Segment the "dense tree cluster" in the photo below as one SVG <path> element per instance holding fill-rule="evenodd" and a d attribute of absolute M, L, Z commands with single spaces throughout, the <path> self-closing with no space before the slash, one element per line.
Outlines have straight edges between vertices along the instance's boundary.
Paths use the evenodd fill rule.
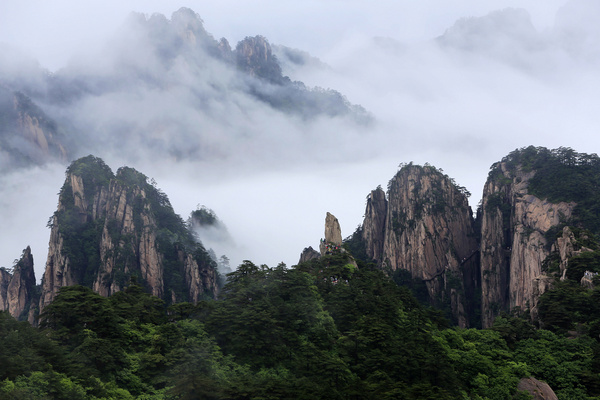
<path fill-rule="evenodd" d="M 338 253 L 289 268 L 282 264 L 273 268 L 246 261 L 230 275 L 219 299 L 192 304 L 180 303 L 166 307 L 163 300 L 150 296 L 135 282 L 107 299 L 82 286 L 65 287 L 40 316 L 40 329 L 14 319 L 5 312 L 0 315 L 0 399 L 278 399 L 498 399 L 529 398 L 515 389 L 520 378 L 534 376 L 548 382 L 562 399 L 591 399 L 600 394 L 598 335 L 572 334 L 546 313 L 541 316 L 551 330 L 538 330 L 523 318 L 499 316 L 493 329 L 485 330 L 451 328 L 439 312 L 421 305 L 409 292 L 373 266 L 359 261 L 358 269 L 346 254 Z M 564 318 L 573 318 L 568 309 Z M 597 296 L 593 293 L 588 304 Z"/>

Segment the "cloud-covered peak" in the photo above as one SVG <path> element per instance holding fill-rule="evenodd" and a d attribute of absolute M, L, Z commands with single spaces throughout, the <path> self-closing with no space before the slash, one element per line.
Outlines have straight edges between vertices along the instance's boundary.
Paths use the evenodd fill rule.
<path fill-rule="evenodd" d="M 485 57 L 523 69 L 528 70 L 535 69 L 538 62 L 536 58 L 539 54 L 547 49 L 548 44 L 546 38 L 538 32 L 532 23 L 530 14 L 524 9 L 507 8 L 502 10 L 495 11 L 481 17 L 472 17 L 460 19 L 441 36 L 437 38 L 437 42 L 444 48 L 468 53 L 477 57 Z"/>
<path fill-rule="evenodd" d="M 555 28 L 555 35 L 562 48 L 572 56 L 576 58 L 580 58 L 586 61 L 596 62 L 600 61 L 600 23 L 600 2 L 592 0 L 571 0 L 558 10 L 556 17 Z"/>
<path fill-rule="evenodd" d="M 484 51 L 491 46 L 492 47 L 503 46 L 509 44 L 520 44 L 526 46 L 539 39 L 539 35 L 532 23 L 529 13 L 525 9 L 506 8 L 506 9 L 495 11 L 481 17 L 472 17 L 460 19 L 451 27 L 437 40 L 444 45 L 450 46 L 470 51 Z"/>

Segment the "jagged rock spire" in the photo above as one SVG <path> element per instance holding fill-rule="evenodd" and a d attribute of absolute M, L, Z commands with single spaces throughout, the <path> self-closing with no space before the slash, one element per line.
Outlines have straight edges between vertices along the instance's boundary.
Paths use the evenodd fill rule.
<path fill-rule="evenodd" d="M 342 246 L 342 238 L 340 225 L 338 220 L 335 216 L 328 212 L 327 212 L 326 216 L 325 225 L 325 241 L 338 246 Z"/>
<path fill-rule="evenodd" d="M 7 310 L 14 317 L 21 320 L 28 320 L 33 323 L 34 321 L 35 309 L 30 307 L 34 302 L 36 281 L 35 276 L 33 258 L 29 245 L 23 252 L 20 258 L 15 265 L 11 273 L 5 269 L 0 269 L 0 310 Z"/>

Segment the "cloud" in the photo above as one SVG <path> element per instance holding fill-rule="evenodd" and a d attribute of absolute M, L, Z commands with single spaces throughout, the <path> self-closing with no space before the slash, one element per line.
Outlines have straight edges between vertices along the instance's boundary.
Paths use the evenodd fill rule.
<path fill-rule="evenodd" d="M 56 210 L 58 199 L 57 194 L 64 180 L 64 166 L 59 164 L 45 164 L 47 165 L 33 167 L 29 169 L 0 174 L 0 185 L 1 189 L 0 204 L 0 213 L 3 223 L 0 244 L 0 266 L 13 267 L 13 260 L 20 258 L 21 251 L 30 245 L 34 259 L 36 277 L 40 280 L 43 273 L 46 261 L 50 229 L 45 228 L 49 218 Z"/>

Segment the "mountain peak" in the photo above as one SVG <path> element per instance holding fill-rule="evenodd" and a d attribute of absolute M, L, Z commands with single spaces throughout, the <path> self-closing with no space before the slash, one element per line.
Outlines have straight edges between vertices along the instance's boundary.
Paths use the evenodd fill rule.
<path fill-rule="evenodd" d="M 202 245 L 194 240 L 194 236 L 179 216 L 175 214 L 167 196 L 152 184 L 145 175 L 129 167 L 120 167 L 115 176 L 102 160 L 90 155 L 72 163 L 67 172 L 66 180 L 60 193 L 58 210 L 52 218 L 48 258 L 42 284 L 40 310 L 52 300 L 60 287 L 78 284 L 93 288 L 99 294 L 107 296 L 123 289 L 131 277 L 137 278 L 152 294 L 169 302 L 189 301 L 194 303 L 205 297 L 211 298 L 215 296 L 218 288 L 216 266 Z"/>

